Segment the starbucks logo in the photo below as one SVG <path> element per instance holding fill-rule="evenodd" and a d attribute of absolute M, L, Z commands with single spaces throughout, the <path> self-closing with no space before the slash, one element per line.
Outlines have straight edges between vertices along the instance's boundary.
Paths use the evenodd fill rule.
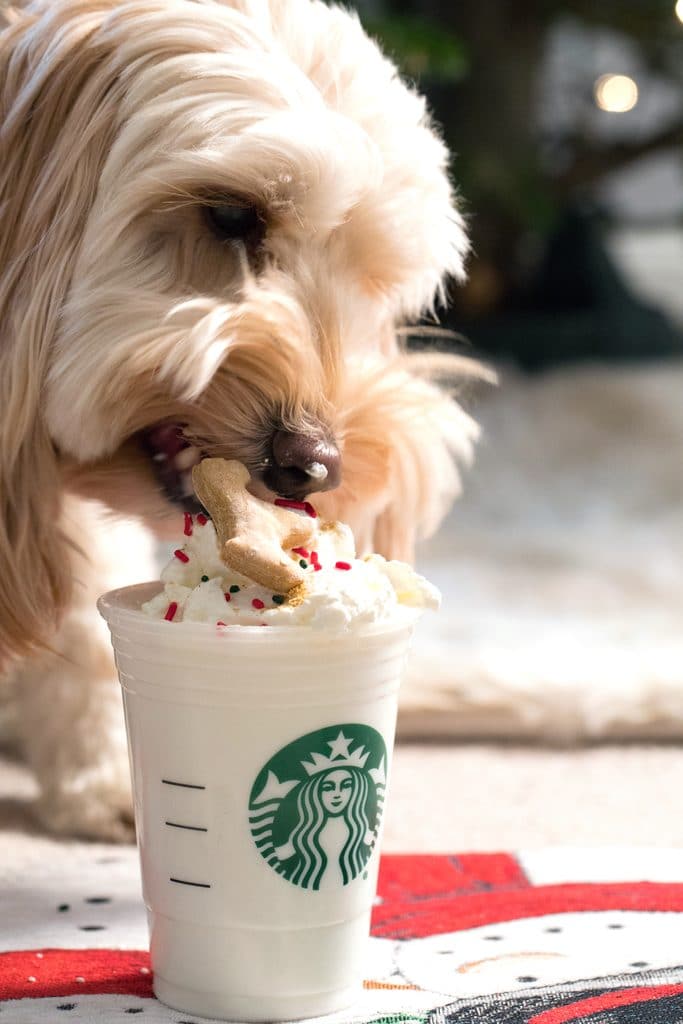
<path fill-rule="evenodd" d="M 358 724 L 345 724 L 327 727 L 303 736 L 279 751 L 261 770 L 252 788 L 249 806 L 250 829 L 257 849 L 271 867 L 291 883 L 305 889 L 321 890 L 346 885 L 362 873 L 376 843 L 383 807 L 386 784 L 386 748 L 382 735 L 370 727 Z"/>

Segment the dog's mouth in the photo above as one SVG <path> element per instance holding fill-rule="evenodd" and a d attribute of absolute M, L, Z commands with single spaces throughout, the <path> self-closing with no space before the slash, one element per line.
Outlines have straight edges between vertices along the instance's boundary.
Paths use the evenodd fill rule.
<path fill-rule="evenodd" d="M 202 511 L 202 507 L 195 495 L 192 480 L 192 469 L 205 455 L 200 449 L 190 444 L 184 435 L 183 425 L 175 423 L 161 423 L 141 431 L 138 436 L 141 446 L 149 457 L 159 484 L 166 498 L 186 511 L 196 513 Z"/>
<path fill-rule="evenodd" d="M 226 445 L 205 440 L 191 441 L 193 434 L 187 423 L 162 421 L 140 431 L 135 438 L 150 461 L 160 489 L 168 501 L 191 513 L 201 512 L 202 508 L 194 493 L 191 470 L 204 458 L 211 456 L 240 458 L 251 472 L 250 490 L 262 498 L 275 495 L 294 500 L 302 500 L 311 493 L 328 490 L 338 486 L 341 477 L 340 454 L 335 441 L 325 430 L 296 432 L 280 429 L 274 429 L 269 447 L 255 446 L 246 460 L 243 455 L 230 454 Z"/>

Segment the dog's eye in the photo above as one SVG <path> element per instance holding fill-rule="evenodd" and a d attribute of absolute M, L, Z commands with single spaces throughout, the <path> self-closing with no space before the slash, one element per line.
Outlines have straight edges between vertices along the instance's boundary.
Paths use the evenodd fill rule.
<path fill-rule="evenodd" d="M 213 232 L 222 241 L 243 241 L 253 245 L 261 241 L 265 232 L 265 225 L 259 211 L 251 205 L 225 202 L 205 206 L 206 217 Z"/>

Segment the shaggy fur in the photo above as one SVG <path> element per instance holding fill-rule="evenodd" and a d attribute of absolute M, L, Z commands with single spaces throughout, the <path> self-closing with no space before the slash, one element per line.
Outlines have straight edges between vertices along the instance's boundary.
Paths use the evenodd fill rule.
<path fill-rule="evenodd" d="M 343 483 L 316 501 L 323 514 L 349 521 L 362 548 L 410 559 L 416 534 L 433 531 L 458 487 L 455 459 L 468 457 L 475 427 L 456 403 L 428 379 L 470 367 L 403 353 L 398 328 L 433 309 L 447 275 L 460 275 L 467 242 L 446 175 L 447 152 L 430 125 L 423 100 L 406 86 L 350 13 L 312 0 L 34 0 L 24 7 L 5 9 L 7 25 L 0 37 L 0 490 L 0 661 L 11 676 L 21 741 L 43 787 L 39 813 L 51 828 L 107 837 L 126 834 L 129 796 L 115 673 L 93 599 L 114 582 L 132 582 L 153 573 L 143 540 L 115 534 L 111 513 L 141 521 L 158 535 L 179 534 L 179 509 L 164 498 L 138 433 L 158 422 L 182 422 L 186 437 L 205 454 L 241 459 L 257 477 L 275 424 L 301 431 L 316 423 L 335 436 L 343 457 Z M 219 240 L 207 227 L 206 209 L 233 196 L 257 209 L 268 229 L 257 253 Z"/>

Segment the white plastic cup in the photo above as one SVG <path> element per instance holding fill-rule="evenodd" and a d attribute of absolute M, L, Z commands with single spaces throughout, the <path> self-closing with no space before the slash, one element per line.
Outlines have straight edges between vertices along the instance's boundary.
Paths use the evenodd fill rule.
<path fill-rule="evenodd" d="M 124 700 L 145 904 L 147 908 L 155 995 L 170 1007 L 199 1015 L 237 1021 L 291 1020 L 333 1012 L 351 1005 L 360 994 L 377 876 L 383 807 L 393 747 L 398 694 L 416 613 L 402 608 L 390 623 L 365 627 L 348 634 L 327 634 L 304 627 L 218 626 L 151 619 L 138 609 L 160 589 L 158 583 L 123 588 L 104 595 L 97 604 L 110 629 Z"/>

